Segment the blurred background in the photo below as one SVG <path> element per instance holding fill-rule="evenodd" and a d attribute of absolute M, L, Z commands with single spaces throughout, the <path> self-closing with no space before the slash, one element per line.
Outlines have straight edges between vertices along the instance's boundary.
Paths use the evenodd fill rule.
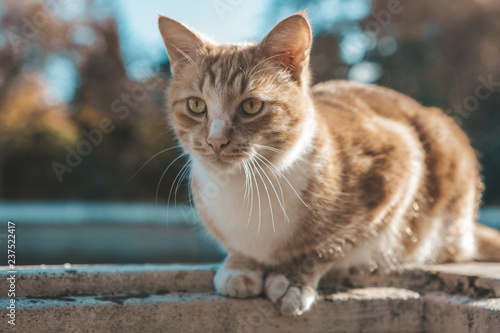
<path fill-rule="evenodd" d="M 495 209 L 500 204 L 500 3 L 496 0 L 334 0 L 322 1 L 276 0 L 144 1 L 54 0 L 41 1 L 3 0 L 0 4 L 0 245 L 6 247 L 7 221 L 16 222 L 17 264 L 156 262 L 196 262 L 221 260 L 223 253 L 199 226 L 196 214 L 189 205 L 184 166 L 186 162 L 179 149 L 164 150 L 176 145 L 164 116 L 164 90 L 170 76 L 169 63 L 157 26 L 156 14 L 161 13 L 184 23 L 220 42 L 258 41 L 281 19 L 301 9 L 308 9 L 315 35 L 311 64 L 315 82 L 333 79 L 349 79 L 386 86 L 410 95 L 425 105 L 442 107 L 467 132 L 481 160 L 486 187 L 481 222 L 499 227 L 500 216 Z"/>

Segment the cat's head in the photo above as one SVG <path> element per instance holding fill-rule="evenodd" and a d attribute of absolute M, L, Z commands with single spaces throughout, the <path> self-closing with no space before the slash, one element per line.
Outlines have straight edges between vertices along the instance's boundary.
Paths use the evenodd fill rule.
<path fill-rule="evenodd" d="M 181 144 L 188 153 L 210 168 L 230 171 L 242 166 L 242 161 L 266 158 L 276 164 L 288 157 L 290 151 L 302 149 L 299 144 L 313 113 L 309 96 L 309 72 L 308 68 L 312 34 L 309 22 L 304 13 L 297 13 L 280 22 L 260 43 L 218 45 L 176 21 L 163 16 L 159 16 L 159 27 L 168 52 L 173 76 L 167 95 L 170 121 Z"/>

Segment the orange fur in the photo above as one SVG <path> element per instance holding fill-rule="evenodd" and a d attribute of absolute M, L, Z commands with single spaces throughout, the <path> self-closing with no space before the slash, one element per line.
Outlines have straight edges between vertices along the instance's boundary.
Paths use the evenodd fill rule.
<path fill-rule="evenodd" d="M 253 296 L 263 291 L 278 304 L 283 314 L 299 314 L 311 307 L 319 279 L 332 267 L 364 266 L 394 268 L 405 262 L 432 263 L 466 260 L 500 260 L 500 237 L 491 230 L 475 224 L 482 188 L 475 153 L 463 131 L 439 109 L 424 107 L 409 97 L 385 88 L 345 81 L 332 81 L 309 87 L 308 61 L 312 37 L 309 21 L 304 13 L 298 13 L 280 22 L 260 44 L 217 45 L 173 20 L 163 17 L 159 19 L 160 29 L 172 62 L 173 80 L 168 91 L 169 119 L 180 142 L 193 160 L 193 187 L 195 203 L 206 226 L 231 254 L 215 278 L 216 289 L 221 293 L 237 297 Z M 216 122 L 225 128 L 218 130 L 228 143 L 215 152 L 207 141 L 211 125 Z M 247 98 L 258 98 L 264 102 L 263 110 L 255 115 L 244 114 L 240 104 Z M 194 114 L 188 110 L 186 100 L 193 97 L 204 100 L 207 106 L 205 114 Z M 218 190 L 213 196 L 204 194 L 212 185 Z M 224 185 L 218 183 L 222 174 L 227 180 Z"/>

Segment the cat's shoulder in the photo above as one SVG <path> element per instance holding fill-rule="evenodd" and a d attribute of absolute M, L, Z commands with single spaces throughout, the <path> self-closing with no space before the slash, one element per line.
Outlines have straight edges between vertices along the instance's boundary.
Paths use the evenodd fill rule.
<path fill-rule="evenodd" d="M 405 121 L 412 118 L 426 116 L 430 112 L 424 112 L 425 109 L 430 109 L 423 106 L 413 98 L 409 96 L 389 88 L 373 84 L 360 83 L 355 81 L 343 80 L 332 80 L 315 85 L 311 89 L 311 95 L 318 113 L 330 116 L 337 114 L 342 113 L 342 117 L 351 117 L 350 121 L 370 120 L 373 117 L 380 117 L 397 121 Z M 335 110 L 338 112 L 331 112 Z"/>

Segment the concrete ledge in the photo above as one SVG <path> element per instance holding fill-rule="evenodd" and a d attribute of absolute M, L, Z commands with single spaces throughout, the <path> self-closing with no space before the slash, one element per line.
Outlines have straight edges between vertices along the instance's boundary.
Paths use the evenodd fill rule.
<path fill-rule="evenodd" d="M 0 298 L 1 318 L 0 331 L 27 332 L 221 332 L 478 332 L 500 332 L 500 264 L 486 263 L 470 263 L 420 267 L 406 267 L 396 272 L 368 272 L 352 270 L 348 272 L 332 272 L 321 283 L 321 295 L 312 311 L 296 318 L 283 317 L 278 314 L 273 304 L 263 298 L 244 300 L 229 299 L 215 294 L 212 283 L 215 265 L 130 265 L 19 267 L 16 279 L 16 326 L 7 325 L 9 298 Z M 1 268 L 0 288 L 8 291 L 7 268 Z"/>
<path fill-rule="evenodd" d="M 500 332 L 500 299 L 481 299 L 473 298 L 457 295 L 451 295 L 440 293 L 431 293 L 425 295 L 425 327 L 427 332 L 487 332 L 496 333 Z"/>
<path fill-rule="evenodd" d="M 19 274 L 16 279 L 16 296 L 25 297 L 53 297 L 100 295 L 108 295 L 130 293 L 142 293 L 157 294 L 173 292 L 207 292 L 214 291 L 212 280 L 216 266 L 215 264 L 191 265 L 171 264 L 173 265 L 95 265 L 87 266 L 83 265 L 47 266 L 43 268 L 37 268 L 33 266 L 18 267 Z M 5 278 L 0 283 L 1 290 L 7 290 L 8 282 Z M 0 274 L 5 273 L 5 268 L 0 268 Z"/>
<path fill-rule="evenodd" d="M 395 289 L 376 288 L 375 290 L 355 290 L 330 296 L 325 300 L 320 300 L 313 311 L 297 318 L 284 318 L 278 315 L 273 305 L 264 299 L 244 300 L 227 299 L 212 293 L 175 293 L 163 295 L 140 295 L 69 297 L 54 300 L 40 299 L 19 299 L 29 304 L 19 309 L 17 314 L 19 321 L 16 328 L 21 332 L 203 332 L 280 332 L 371 331 L 375 332 L 386 331 L 389 326 L 391 332 L 421 332 L 423 305 L 417 293 Z"/>

